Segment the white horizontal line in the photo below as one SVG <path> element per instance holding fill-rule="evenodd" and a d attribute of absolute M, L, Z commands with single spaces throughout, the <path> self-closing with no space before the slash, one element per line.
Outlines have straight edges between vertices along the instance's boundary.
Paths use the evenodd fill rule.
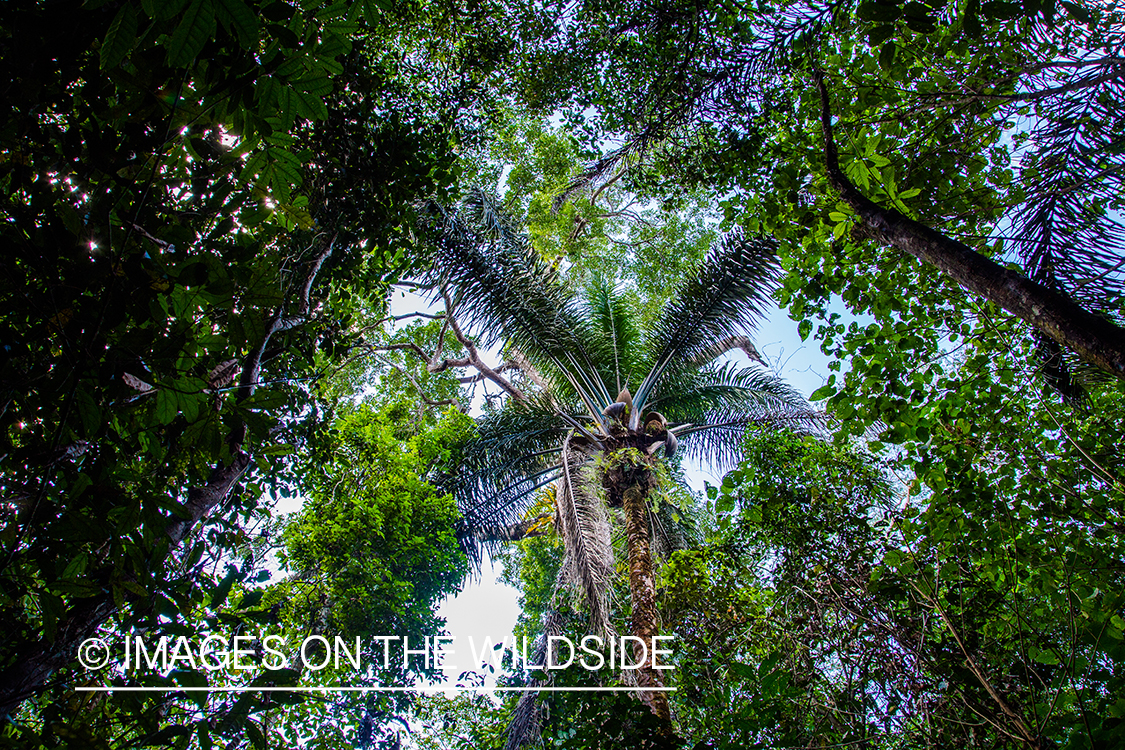
<path fill-rule="evenodd" d="M 227 693 L 258 692 L 291 692 L 306 693 L 351 692 L 407 692 L 430 693 L 455 692 L 478 693 L 506 692 L 676 692 L 676 687 L 654 687 L 650 688 L 628 687 L 588 687 L 584 686 L 562 687 L 497 687 L 433 686 L 420 687 L 386 686 L 366 687 L 360 686 L 316 687 L 177 687 L 172 688 L 139 686 L 82 686 L 75 689 L 80 692 L 156 692 L 165 693 L 188 692 Z"/>

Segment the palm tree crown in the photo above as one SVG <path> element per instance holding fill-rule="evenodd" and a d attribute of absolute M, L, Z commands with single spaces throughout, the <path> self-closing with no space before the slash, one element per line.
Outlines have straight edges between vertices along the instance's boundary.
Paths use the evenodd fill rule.
<path fill-rule="evenodd" d="M 623 297 L 605 280 L 592 282 L 584 299 L 571 297 L 556 273 L 503 218 L 489 198 L 477 192 L 458 211 L 436 211 L 434 282 L 453 299 L 458 314 L 492 343 L 501 341 L 537 388 L 530 394 L 519 392 L 478 420 L 478 437 L 466 448 L 464 469 L 452 482 L 472 540 L 512 537 L 481 530 L 511 528 L 525 514 L 535 490 L 554 482 L 555 525 L 564 539 L 563 579 L 581 591 L 589 607 L 592 633 L 613 633 L 606 598 L 614 568 L 607 507 L 624 508 L 629 563 L 634 635 L 654 635 L 656 614 L 645 498 L 655 481 L 654 464 L 674 455 L 682 441 L 684 452 L 702 462 L 723 465 L 735 458 L 748 426 L 811 419 L 813 415 L 799 395 L 756 363 L 741 367 L 716 362 L 723 353 L 739 347 L 757 356 L 745 335 L 761 316 L 777 275 L 772 241 L 731 233 L 715 246 L 695 276 L 682 285 L 654 324 L 640 325 Z M 659 673 L 640 671 L 639 682 L 658 685 Z M 667 716 L 667 705 L 659 695 L 652 709 Z"/>

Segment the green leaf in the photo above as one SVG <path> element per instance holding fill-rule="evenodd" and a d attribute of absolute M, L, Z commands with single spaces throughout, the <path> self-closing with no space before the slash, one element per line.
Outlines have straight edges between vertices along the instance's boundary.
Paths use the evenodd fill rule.
<path fill-rule="evenodd" d="M 82 388 L 76 392 L 76 398 L 79 414 L 82 422 L 84 435 L 91 438 L 96 436 L 102 424 L 102 415 L 93 398 L 86 389 Z"/>
<path fill-rule="evenodd" d="M 210 750 L 214 747 L 210 732 L 210 724 L 205 718 L 197 721 L 197 735 L 201 750 Z M 206 694 L 199 691 L 201 695 L 205 698 Z"/>
<path fill-rule="evenodd" d="M 141 585 L 133 581 L 122 581 L 122 586 L 127 590 L 143 598 L 149 596 L 149 592 Z"/>
<path fill-rule="evenodd" d="M 981 3 L 981 11 L 983 15 L 991 19 L 1000 20 L 1006 20 L 1014 18 L 1022 14 L 1022 8 L 1020 4 L 1013 2 L 1007 2 L 1000 0 L 993 0 L 990 2 Z"/>
<path fill-rule="evenodd" d="M 230 566 L 225 576 L 211 593 L 209 607 L 213 610 L 220 606 L 226 599 L 234 583 L 241 577 L 237 568 Z"/>
<path fill-rule="evenodd" d="M 876 2 L 863 2 L 856 9 L 856 16 L 863 20 L 878 22 L 887 22 L 897 20 L 902 14 L 902 9 L 896 5 L 884 4 Z"/>
<path fill-rule="evenodd" d="M 142 0 L 142 6 L 149 17 L 159 20 L 168 20 L 180 13 L 187 0 Z"/>
<path fill-rule="evenodd" d="M 724 493 L 717 498 L 716 505 L 716 512 L 723 513 L 732 511 L 735 505 L 735 501 L 732 495 Z"/>
<path fill-rule="evenodd" d="M 808 399 L 811 401 L 819 401 L 830 397 L 834 395 L 836 390 L 832 385 L 824 385 L 813 392 Z"/>
<path fill-rule="evenodd" d="M 155 412 L 155 414 L 158 424 L 163 425 L 170 424 L 176 417 L 178 413 L 178 405 L 176 394 L 171 392 L 166 389 L 160 389 L 157 394 Z"/>
<path fill-rule="evenodd" d="M 895 34 L 896 30 L 894 24 L 886 24 L 877 26 L 868 33 L 868 41 L 872 48 L 878 47 Z"/>
<path fill-rule="evenodd" d="M 802 341 L 806 340 L 811 333 L 813 325 L 811 320 L 806 319 L 801 321 L 798 326 L 798 333 Z"/>
<path fill-rule="evenodd" d="M 87 564 L 87 554 L 84 552 L 78 554 L 75 558 L 70 561 L 64 570 L 62 577 L 66 579 L 72 579 L 78 577 L 85 571 Z"/>
<path fill-rule="evenodd" d="M 119 10 L 111 24 L 101 47 L 99 67 L 103 69 L 117 66 L 127 55 L 133 47 L 136 37 L 138 21 L 136 12 L 132 3 L 126 2 Z"/>
<path fill-rule="evenodd" d="M 307 94 L 318 97 L 327 95 L 332 92 L 333 86 L 330 78 L 326 75 L 319 75 L 300 79 L 292 82 L 294 87 Z"/>
<path fill-rule="evenodd" d="M 192 0 L 180 21 L 174 33 L 167 44 L 169 64 L 178 67 L 185 67 L 191 64 L 207 42 L 215 34 L 215 15 L 214 0 Z"/>
<path fill-rule="evenodd" d="M 301 207 L 286 203 L 278 204 L 278 212 L 283 215 L 287 224 L 304 229 L 314 229 L 315 223 L 308 211 Z M 305 196 L 297 196 L 298 199 Z"/>
<path fill-rule="evenodd" d="M 69 498 L 73 500 L 81 496 L 84 491 L 93 484 L 93 480 L 89 476 L 84 473 L 80 473 L 71 485 L 69 489 Z"/>
<path fill-rule="evenodd" d="M 255 722 L 249 720 L 245 722 L 248 737 L 253 747 L 263 750 L 266 748 L 266 740 L 261 730 Z"/>
<path fill-rule="evenodd" d="M 1091 21 L 1091 16 L 1088 10 L 1077 4 L 1066 0 L 1062 0 L 1061 4 L 1073 18 L 1082 23 L 1089 24 Z"/>
<path fill-rule="evenodd" d="M 382 13 L 381 4 L 371 0 L 362 0 L 362 8 L 364 17 L 369 27 L 374 28 L 379 25 L 382 19 Z"/>
<path fill-rule="evenodd" d="M 962 28 L 965 34 L 971 38 L 980 38 L 983 30 L 980 17 L 980 5 L 979 0 L 968 0 L 962 22 Z"/>
<path fill-rule="evenodd" d="M 932 34 L 936 29 L 936 25 L 934 21 L 923 18 L 906 18 L 906 24 L 908 28 L 920 34 Z"/>
<path fill-rule="evenodd" d="M 261 601 L 265 593 L 265 589 L 256 589 L 247 593 L 242 597 L 237 606 L 238 609 L 243 610 L 257 606 Z"/>
<path fill-rule="evenodd" d="M 303 166 L 299 158 L 291 152 L 281 149 L 271 149 L 270 153 L 274 158 L 275 180 L 271 181 L 276 185 L 279 178 L 288 184 L 289 188 L 298 187 L 303 183 Z"/>
<path fill-rule="evenodd" d="M 294 113 L 310 120 L 327 119 L 328 113 L 326 104 L 321 96 L 295 89 L 289 89 L 288 106 L 294 109 Z"/>
<path fill-rule="evenodd" d="M 244 48 L 252 50 L 257 47 L 259 32 L 259 23 L 257 17 L 242 0 L 218 0 L 218 16 L 225 27 L 232 28 L 240 43 Z"/>
<path fill-rule="evenodd" d="M 201 411 L 207 403 L 206 398 L 203 394 L 197 393 L 177 393 L 177 399 L 178 407 L 183 413 L 189 423 L 197 420 Z"/>
<path fill-rule="evenodd" d="M 176 738 L 193 734 L 193 730 L 189 727 L 181 725 L 172 725 L 155 732 L 136 740 L 136 744 L 143 747 L 160 746 L 172 745 Z"/>
<path fill-rule="evenodd" d="M 66 609 L 64 601 L 60 598 L 48 592 L 42 592 L 39 597 L 39 601 L 42 612 L 44 634 L 48 641 L 53 642 L 57 631 L 58 623 Z"/>
<path fill-rule="evenodd" d="M 880 67 L 885 70 L 889 70 L 893 64 L 896 51 L 896 46 L 894 42 L 888 41 L 881 49 L 878 60 Z"/>

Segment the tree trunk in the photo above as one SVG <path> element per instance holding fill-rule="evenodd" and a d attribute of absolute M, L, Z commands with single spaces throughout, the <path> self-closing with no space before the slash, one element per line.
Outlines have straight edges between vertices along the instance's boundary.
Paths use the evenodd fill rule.
<path fill-rule="evenodd" d="M 1010 312 L 1088 362 L 1120 378 L 1125 378 L 1125 330 L 1104 317 L 1091 313 L 1065 294 L 1042 285 L 993 261 L 975 250 L 893 209 L 879 206 L 865 196 L 846 176 L 840 168 L 833 133 L 828 95 L 821 71 L 815 69 L 814 76 L 820 95 L 827 173 L 831 185 L 875 236 L 912 256 L 937 268 L 967 290 Z"/>
<path fill-rule="evenodd" d="M 23 701 L 41 691 L 55 672 L 73 662 L 83 641 L 93 636 L 101 626 L 118 608 L 109 590 L 103 593 L 73 602 L 60 621 L 54 639 L 43 637 L 34 642 L 25 642 L 17 661 L 0 670 L 0 719 L 14 713 Z M 206 516 L 228 498 L 253 461 L 251 455 L 241 449 L 247 433 L 246 425 L 240 421 L 227 438 L 233 454 L 229 463 L 216 465 L 207 483 L 189 489 L 185 506 L 188 517 L 171 520 L 165 530 L 170 554 Z M 310 308 L 309 295 L 318 273 L 332 252 L 336 240 L 335 235 L 311 262 L 289 321 L 283 316 L 284 305 L 265 318 L 265 331 L 258 345 L 243 359 L 236 399 L 240 402 L 253 395 L 257 385 L 264 356 L 272 336 L 279 331 L 295 325 L 292 321 L 305 318 Z M 159 567 L 164 561 L 156 560 L 153 564 Z"/>
<path fill-rule="evenodd" d="M 632 634 L 642 640 L 645 645 L 634 644 L 633 663 L 644 660 L 645 664 L 637 670 L 639 687 L 663 688 L 664 684 L 661 672 L 653 668 L 654 660 L 651 653 L 654 636 L 659 634 L 655 579 L 649 540 L 649 531 L 646 484 L 642 481 L 629 486 L 623 494 L 632 609 Z M 666 693 L 662 691 L 643 691 L 639 694 L 655 715 L 670 727 L 670 712 Z"/>

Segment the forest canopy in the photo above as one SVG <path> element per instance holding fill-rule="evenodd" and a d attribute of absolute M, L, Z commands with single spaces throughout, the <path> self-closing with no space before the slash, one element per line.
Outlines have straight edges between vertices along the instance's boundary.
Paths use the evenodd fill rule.
<path fill-rule="evenodd" d="M 551 0 L 32 0 L 0 4 L 0 652 L 0 748 L 840 748 L 1125 748 L 1125 10 L 1103 1 L 810 0 L 806 2 Z M 519 590 L 518 648 L 461 673 L 458 694 L 434 694 L 441 665 L 395 651 L 458 636 L 438 606 L 490 574 Z M 804 393 L 763 342 L 790 335 L 806 343 L 820 378 Z M 600 667 L 556 669 L 562 643 L 594 644 Z"/>

